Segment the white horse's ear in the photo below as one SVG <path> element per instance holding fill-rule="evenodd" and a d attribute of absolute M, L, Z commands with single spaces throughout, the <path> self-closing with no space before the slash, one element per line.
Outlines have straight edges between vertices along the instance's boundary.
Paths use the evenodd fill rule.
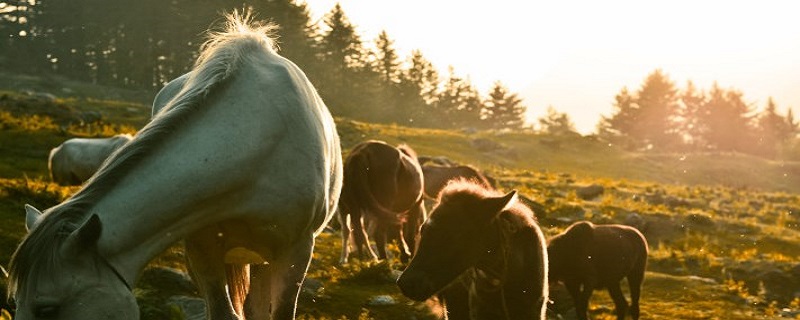
<path fill-rule="evenodd" d="M 68 236 L 64 243 L 64 248 L 70 251 L 74 254 L 76 254 L 82 250 L 89 248 L 93 248 L 96 244 L 102 232 L 102 225 L 100 219 L 96 214 L 92 214 L 86 222 Z"/>
<path fill-rule="evenodd" d="M 35 226 L 42 214 L 39 210 L 32 206 L 28 204 L 25 204 L 26 216 L 26 227 L 27 231 L 28 231 L 32 230 L 34 226 Z"/>

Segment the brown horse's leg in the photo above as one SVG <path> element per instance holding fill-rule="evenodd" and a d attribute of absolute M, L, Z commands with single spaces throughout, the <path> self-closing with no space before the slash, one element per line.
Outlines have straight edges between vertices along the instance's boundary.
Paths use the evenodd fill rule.
<path fill-rule="evenodd" d="M 420 201 L 417 205 L 408 212 L 407 220 L 403 227 L 403 235 L 406 243 L 409 249 L 409 254 L 412 255 L 416 252 L 416 248 L 419 240 L 419 229 L 426 219 L 426 212 L 423 201 Z"/>
<path fill-rule="evenodd" d="M 364 259 L 366 252 L 372 260 L 377 261 L 378 259 L 375 253 L 370 246 L 369 239 L 362 218 L 363 214 L 359 210 L 355 210 L 350 213 L 350 217 L 354 239 L 357 249 L 359 253 L 359 258 Z"/>
<path fill-rule="evenodd" d="M 337 211 L 339 219 L 340 225 L 340 231 L 342 242 L 342 248 L 339 263 L 343 265 L 347 263 L 349 258 L 350 250 L 350 239 L 352 231 L 351 226 L 349 219 L 349 209 L 345 209 L 341 205 Z"/>
<path fill-rule="evenodd" d="M 390 233 L 391 226 L 384 223 L 379 222 L 375 231 L 373 234 L 374 240 L 375 240 L 378 257 L 381 260 L 386 260 L 388 256 L 386 251 L 387 239 Z"/>
<path fill-rule="evenodd" d="M 613 285 L 609 285 L 608 291 L 615 304 L 616 315 L 618 320 L 624 320 L 628 310 L 628 306 L 623 293 L 620 288 L 619 283 Z"/>
<path fill-rule="evenodd" d="M 581 290 L 581 284 L 577 282 L 565 282 L 565 285 L 573 299 L 574 304 L 576 312 L 576 316 L 578 320 L 588 320 L 588 303 L 593 289 L 585 287 Z"/>
<path fill-rule="evenodd" d="M 634 271 L 634 274 L 627 276 L 630 290 L 631 301 L 630 312 L 633 320 L 638 320 L 640 315 L 639 301 L 640 297 L 641 287 L 643 282 L 644 276 L 644 272 L 643 267 L 641 271 Z"/>
<path fill-rule="evenodd" d="M 407 222 L 400 225 L 395 225 L 391 226 L 390 230 L 392 233 L 391 238 L 396 240 L 400 253 L 400 258 L 401 262 L 406 263 L 410 260 L 411 254 L 409 247 L 405 239 L 404 234 L 404 227 Z"/>

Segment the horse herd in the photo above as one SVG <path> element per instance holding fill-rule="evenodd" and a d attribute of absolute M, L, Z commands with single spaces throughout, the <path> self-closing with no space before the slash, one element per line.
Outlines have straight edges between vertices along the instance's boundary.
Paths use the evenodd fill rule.
<path fill-rule="evenodd" d="M 78 192 L 62 203 L 43 211 L 26 205 L 28 233 L 13 254 L 9 268 L 9 296 L 16 301 L 16 319 L 139 319 L 138 311 L 132 289 L 146 263 L 168 247 L 183 239 L 190 273 L 207 305 L 207 319 L 292 319 L 317 236 L 338 211 L 343 243 L 340 263 L 348 263 L 352 238 L 357 255 L 367 259 L 387 259 L 386 245 L 395 240 L 406 268 L 396 282 L 403 295 L 420 302 L 436 296 L 444 303 L 448 319 L 543 319 L 548 301 L 548 283 L 563 281 L 574 301 L 578 319 L 586 319 L 589 298 L 595 289 L 607 288 L 616 305 L 617 319 L 639 318 L 639 296 L 647 258 L 647 244 L 642 234 L 632 227 L 577 222 L 548 242 L 530 209 L 517 199 L 517 193 L 496 191 L 495 183 L 473 167 L 430 165 L 410 148 L 372 140 L 359 143 L 344 160 L 332 116 L 305 75 L 296 65 L 277 54 L 269 34 L 274 27 L 251 22 L 236 12 L 227 16 L 227 29 L 210 35 L 192 71 L 170 83 L 156 96 L 152 120 L 135 137 L 68 141 L 51 152 L 49 164 L 54 181 L 65 184 L 83 184 Z M 631 299 L 629 306 L 620 288 L 620 280 L 627 277 Z M 424 202 L 426 197 L 437 202 L 428 216 Z M 373 238 L 377 255 L 369 244 Z"/>
<path fill-rule="evenodd" d="M 400 260 L 409 263 L 397 281 L 402 294 L 414 300 L 424 301 L 436 295 L 443 304 L 447 319 L 544 319 L 548 300 L 548 282 L 562 281 L 573 299 L 578 319 L 586 319 L 589 299 L 594 289 L 607 288 L 614 302 L 618 319 L 624 319 L 629 313 L 634 320 L 639 318 L 639 298 L 645 270 L 648 250 L 644 236 L 636 228 L 620 225 L 595 225 L 587 221 L 574 223 L 562 233 L 551 238 L 548 245 L 531 209 L 518 200 L 516 191 L 505 193 L 498 191 L 480 171 L 470 166 L 419 165 L 415 152 L 407 144 L 395 147 L 380 141 L 365 141 L 354 147 L 344 162 L 344 181 L 339 208 L 343 247 L 341 263 L 346 263 L 349 255 L 349 238 L 354 235 L 356 248 L 363 259 L 386 259 L 386 240 L 396 240 L 400 249 Z M 427 217 L 422 201 L 425 196 L 436 198 L 432 213 Z M 630 286 L 631 304 L 627 302 L 619 286 L 624 277 Z M 371 251 L 368 238 L 374 235 L 378 256 Z"/>

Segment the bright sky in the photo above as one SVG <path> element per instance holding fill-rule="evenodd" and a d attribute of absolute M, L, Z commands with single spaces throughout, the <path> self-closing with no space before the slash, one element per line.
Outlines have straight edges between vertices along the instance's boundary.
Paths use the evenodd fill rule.
<path fill-rule="evenodd" d="M 681 89 L 691 79 L 699 88 L 709 89 L 715 80 L 724 88 L 733 87 L 744 92 L 746 100 L 761 109 L 769 96 L 774 98 L 782 114 L 791 106 L 796 115 L 800 114 L 800 23 L 797 19 L 800 2 L 767 0 L 753 1 L 683 0 L 663 1 L 635 0 L 577 1 L 503 0 L 483 1 L 445 0 L 306 0 L 314 18 L 319 19 L 339 2 L 364 41 L 373 41 L 381 30 L 386 30 L 404 59 L 412 49 L 418 49 L 446 75 L 446 68 L 451 64 L 459 76 L 468 76 L 485 96 L 493 81 L 500 81 L 523 97 L 532 123 L 545 112 L 548 105 L 568 114 L 582 133 L 594 132 L 600 115 L 611 115 L 614 96 L 625 86 L 635 92 L 649 73 L 658 68 L 664 70 Z"/>

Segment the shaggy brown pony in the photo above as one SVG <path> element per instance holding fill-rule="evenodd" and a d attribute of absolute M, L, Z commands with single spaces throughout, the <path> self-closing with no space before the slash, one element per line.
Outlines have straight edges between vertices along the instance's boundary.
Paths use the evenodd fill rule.
<path fill-rule="evenodd" d="M 487 188 L 492 189 L 493 185 L 489 182 L 487 178 L 474 167 L 465 165 L 450 166 L 430 165 L 424 165 L 422 168 L 424 179 L 424 189 L 425 195 L 431 198 L 436 199 L 443 188 L 452 180 L 462 178 L 460 179 L 471 180 Z"/>
<path fill-rule="evenodd" d="M 405 296 L 418 301 L 423 301 L 447 288 L 442 295 L 451 319 L 543 319 L 548 295 L 547 282 L 547 255 L 544 238 L 531 211 L 516 200 L 516 191 L 503 194 L 470 181 L 457 180 L 452 182 L 441 192 L 439 202 L 422 228 L 418 250 L 407 268 L 398 280 L 398 285 Z"/>
<path fill-rule="evenodd" d="M 638 319 L 640 314 L 639 307 L 640 291 L 644 276 L 648 252 L 648 246 L 645 238 L 637 229 L 623 225 L 595 225 L 587 221 L 574 223 L 563 233 L 551 238 L 548 248 L 550 263 L 550 281 L 563 281 L 573 300 L 578 319 L 587 319 L 588 303 L 594 289 L 607 288 L 615 304 L 617 319 L 624 319 L 629 310 L 633 320 Z M 626 277 L 630 288 L 631 303 L 630 308 L 620 288 L 620 281 Z"/>
<path fill-rule="evenodd" d="M 425 218 L 425 211 L 422 200 L 423 176 L 414 151 L 404 144 L 396 148 L 381 141 L 369 140 L 355 146 L 346 159 L 344 165 L 344 179 L 339 208 L 343 246 L 340 263 L 346 263 L 349 255 L 349 240 L 352 231 L 358 252 L 363 259 L 366 251 L 372 259 L 387 259 L 386 244 L 388 240 L 397 240 L 401 253 L 401 260 L 407 262 L 412 253 L 419 226 Z M 375 227 L 373 234 L 378 252 L 377 257 L 369 245 L 369 239 L 364 224 L 365 220 Z"/>

